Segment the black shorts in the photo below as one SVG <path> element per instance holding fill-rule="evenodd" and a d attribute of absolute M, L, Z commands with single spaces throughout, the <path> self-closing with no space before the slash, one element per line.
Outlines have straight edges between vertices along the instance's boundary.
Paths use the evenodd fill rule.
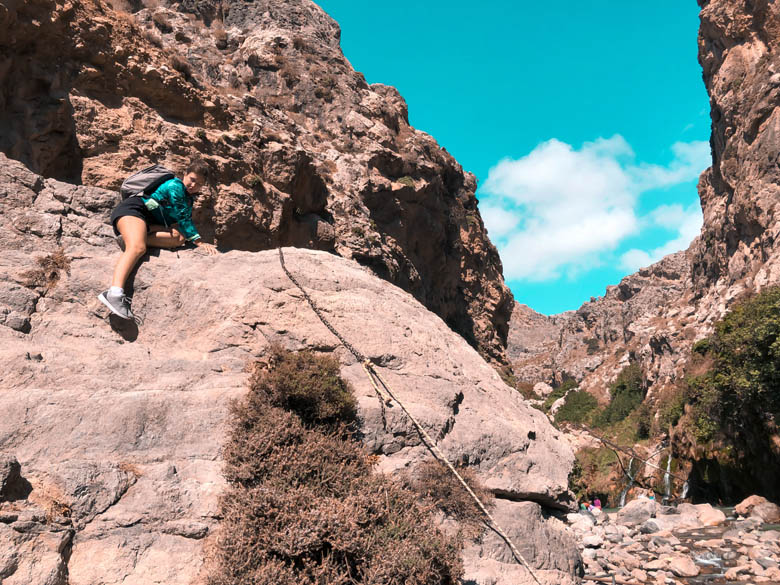
<path fill-rule="evenodd" d="M 145 206 L 140 196 L 132 196 L 122 201 L 111 213 L 110 219 L 115 235 L 119 235 L 117 224 L 118 219 L 125 216 L 130 216 L 137 217 L 145 221 L 147 225 L 147 231 L 154 221 L 150 211 Z"/>

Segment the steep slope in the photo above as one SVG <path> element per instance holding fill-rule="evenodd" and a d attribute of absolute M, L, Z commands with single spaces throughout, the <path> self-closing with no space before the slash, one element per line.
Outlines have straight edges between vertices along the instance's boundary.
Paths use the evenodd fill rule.
<path fill-rule="evenodd" d="M 221 451 L 229 402 L 246 392 L 247 367 L 275 342 L 292 349 L 308 348 L 335 355 L 358 400 L 364 442 L 389 474 L 430 456 L 398 406 L 383 410 L 362 368 L 321 323 L 283 272 L 276 252 L 234 251 L 210 258 L 193 251 L 159 251 L 146 258 L 132 279 L 134 309 L 146 320 L 142 326 L 110 317 L 94 295 L 103 288 L 118 253 L 105 218 L 118 197 L 114 192 L 44 179 L 0 154 L 0 413 L 0 452 L 17 458 L 30 489 L 0 505 L 0 573 L 4 584 L 193 583 L 202 574 L 205 549 L 218 522 L 216 501 L 223 488 Z M 356 263 L 325 252 L 285 248 L 287 267 L 297 275 L 337 328 L 368 356 L 449 457 L 475 470 L 483 484 L 498 496 L 496 515 L 548 582 L 570 583 L 580 560 L 572 538 L 551 512 L 573 506 L 566 479 L 574 456 L 542 414 L 527 405 L 466 342 L 406 292 L 378 278 Z M 467 576 L 481 583 L 528 583 L 529 575 L 512 563 L 497 537 L 488 536 L 466 551 Z M 42 272 L 38 259 L 55 255 L 61 246 L 70 262 Z"/>
<path fill-rule="evenodd" d="M 215 172 L 214 192 L 197 203 L 196 219 L 204 235 L 226 248 L 256 251 L 284 244 L 325 250 L 359 261 L 380 276 L 410 292 L 488 358 L 502 362 L 512 298 L 503 281 L 501 263 L 486 234 L 474 194 L 477 182 L 431 137 L 409 126 L 405 102 L 395 89 L 379 84 L 369 86 L 340 53 L 338 25 L 310 0 L 278 0 L 164 3 L 129 14 L 97 0 L 11 0 L 0 5 L 0 150 L 47 177 L 115 189 L 123 177 L 153 161 L 180 168 L 192 154 L 204 155 Z"/>

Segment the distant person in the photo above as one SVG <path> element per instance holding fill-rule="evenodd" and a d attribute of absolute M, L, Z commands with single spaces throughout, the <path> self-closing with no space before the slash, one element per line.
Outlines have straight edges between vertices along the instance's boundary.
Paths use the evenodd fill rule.
<path fill-rule="evenodd" d="M 593 507 L 599 509 L 599 510 L 603 507 L 599 498 L 595 498 L 593 502 Z"/>
<path fill-rule="evenodd" d="M 214 245 L 203 242 L 192 221 L 193 196 L 199 193 L 208 180 L 209 170 L 203 159 L 192 159 L 182 178 L 172 178 L 162 183 L 149 195 L 138 195 L 127 197 L 111 213 L 110 219 L 122 253 L 115 266 L 110 288 L 98 295 L 98 299 L 119 317 L 130 320 L 135 318 L 130 306 L 130 300 L 124 290 L 126 280 L 140 258 L 146 253 L 147 247 L 176 248 L 190 242 L 210 255 L 216 254 L 218 249 Z"/>

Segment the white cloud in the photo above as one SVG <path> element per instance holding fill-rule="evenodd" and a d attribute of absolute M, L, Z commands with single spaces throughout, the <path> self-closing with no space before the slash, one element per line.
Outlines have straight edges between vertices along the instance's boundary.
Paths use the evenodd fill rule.
<path fill-rule="evenodd" d="M 635 211 L 640 193 L 656 188 L 667 187 L 694 179 L 709 163 L 709 146 L 704 142 L 678 143 L 672 146 L 675 159 L 667 166 L 635 163 L 635 154 L 623 137 L 618 135 L 585 144 L 579 149 L 554 139 L 541 144 L 528 155 L 518 160 L 504 159 L 491 169 L 482 190 L 487 195 L 480 208 L 491 238 L 500 250 L 506 277 L 510 279 L 541 281 L 589 269 L 602 262 L 604 255 L 614 252 L 625 238 L 638 232 L 641 223 Z M 648 221 L 676 230 L 688 213 L 671 206 L 655 210 Z M 620 259 L 633 265 L 651 257 L 656 251 L 631 250 Z"/>
<path fill-rule="evenodd" d="M 652 211 L 647 217 L 649 224 L 677 231 L 677 236 L 661 246 L 648 251 L 632 249 L 621 255 L 621 267 L 633 272 L 643 267 L 651 265 L 667 255 L 687 248 L 692 240 L 699 235 L 703 221 L 701 209 L 697 204 L 685 209 L 679 204 L 673 205 L 662 205 Z"/>
<path fill-rule="evenodd" d="M 671 147 L 675 157 L 671 164 L 666 167 L 657 165 L 641 164 L 637 167 L 629 170 L 635 177 L 637 184 L 641 191 L 670 186 L 697 179 L 702 171 L 711 165 L 711 155 L 709 143 L 705 141 L 696 141 L 688 143 L 677 142 Z"/>
<path fill-rule="evenodd" d="M 519 218 L 513 213 L 499 207 L 492 207 L 487 205 L 480 208 L 480 212 L 484 222 L 490 225 L 490 233 L 496 238 L 503 238 L 512 233 L 516 228 L 519 222 Z"/>

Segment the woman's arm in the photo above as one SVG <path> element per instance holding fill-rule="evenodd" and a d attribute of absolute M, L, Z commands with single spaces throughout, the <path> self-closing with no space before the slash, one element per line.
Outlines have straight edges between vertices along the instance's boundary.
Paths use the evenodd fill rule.
<path fill-rule="evenodd" d="M 165 183 L 160 189 L 168 191 L 165 194 L 171 210 L 171 214 L 175 219 L 179 226 L 180 231 L 187 241 L 195 242 L 201 238 L 192 221 L 192 208 L 190 202 L 187 197 L 183 183 L 178 179 L 174 179 Z"/>

